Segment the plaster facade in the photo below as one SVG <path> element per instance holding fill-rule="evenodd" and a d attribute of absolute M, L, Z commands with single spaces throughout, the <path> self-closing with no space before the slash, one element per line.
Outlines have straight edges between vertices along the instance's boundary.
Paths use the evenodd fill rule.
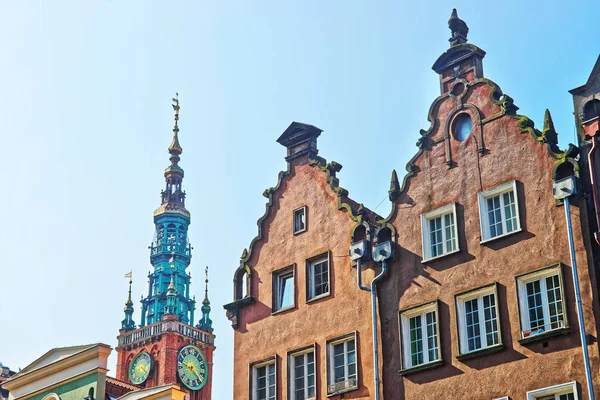
<path fill-rule="evenodd" d="M 326 165 L 324 160 L 316 156 L 316 138 L 314 153 L 301 155 L 288 161 L 288 171 L 281 174 L 277 187 L 264 192 L 270 199 L 265 217 L 259 221 L 260 237 L 253 242 L 248 252 L 244 251 L 241 266 L 249 269 L 251 286 L 247 296 L 239 301 L 252 300 L 243 306 L 235 319 L 236 327 L 234 335 L 234 399 L 252 399 L 252 367 L 261 361 L 274 359 L 276 363 L 276 392 L 279 399 L 290 398 L 291 382 L 290 374 L 291 360 L 288 356 L 297 350 L 311 348 L 315 353 L 315 389 L 318 398 L 373 399 L 373 371 L 370 296 L 358 288 L 348 253 L 351 233 L 362 222 L 369 226 L 369 217 L 375 216 L 364 209 L 359 221 L 356 204 L 345 198 L 337 184 L 336 172 L 341 165 Z M 356 335 L 357 385 L 349 390 L 341 389 L 337 395 L 330 394 L 336 391 L 328 387 L 328 368 L 332 367 L 328 356 L 327 345 L 329 341 L 349 334 Z M 316 299 L 309 299 L 307 262 L 321 255 L 329 261 L 329 293 Z M 293 270 L 293 304 L 284 310 L 276 310 L 273 283 L 278 271 L 290 265 Z M 306 207 L 306 230 L 298 234 L 293 232 L 294 210 Z M 372 266 L 365 271 L 363 280 L 369 282 L 373 275 Z M 303 124 L 293 123 L 288 129 L 301 128 Z M 235 303 L 226 308 L 235 308 Z"/>
<path fill-rule="evenodd" d="M 408 168 L 415 172 L 395 199 L 393 211 L 386 221 L 398 229 L 397 256 L 391 268 L 393 272 L 381 286 L 380 302 L 384 355 L 384 395 L 389 398 L 441 398 L 451 390 L 455 398 L 468 399 L 508 397 L 512 399 L 521 398 L 528 391 L 575 380 L 586 399 L 585 376 L 578 326 L 564 207 L 552 197 L 553 171 L 558 161 L 548 146 L 535 140 L 515 116 L 505 112 L 499 102 L 499 88 L 489 81 L 464 75 L 464 96 L 455 98 L 445 93 L 431 107 L 430 147 L 424 148 Z M 560 262 L 564 288 L 564 304 L 568 329 L 563 335 L 539 338 L 531 343 L 521 343 L 521 326 L 519 301 L 516 277 Z M 501 345 L 493 353 L 460 360 L 456 298 L 459 293 L 496 283 Z M 441 365 L 411 373 L 402 373 L 399 310 L 438 300 Z M 590 339 L 588 348 L 593 372 L 599 368 L 597 338 L 597 293 L 592 284 L 597 279 L 592 260 L 590 237 L 586 232 L 588 224 L 585 201 L 575 200 L 570 204 L 586 329 Z M 486 242 L 482 237 L 479 194 L 504 183 L 516 181 L 520 231 Z M 455 202 L 459 252 L 423 262 L 421 215 Z M 468 112 L 475 121 L 480 121 L 463 142 L 457 141 L 449 131 L 455 112 Z M 597 388 L 600 382 L 596 371 L 594 384 Z M 447 163 L 448 149 L 451 154 L 451 166 Z M 546 128 L 553 129 L 549 119 Z M 485 144 L 485 151 L 478 150 Z"/>
<path fill-rule="evenodd" d="M 560 150 L 550 112 L 545 112 L 543 129 L 537 129 L 531 119 L 517 113 L 518 106 L 482 73 L 485 51 L 467 42 L 468 28 L 454 10 L 448 24 L 452 31 L 451 48 L 439 57 L 432 68 L 439 74 L 440 94 L 428 110 L 429 129 L 421 131 L 417 153 L 407 165 L 407 174 L 401 182 L 394 170 L 389 193 L 393 212 L 383 219 L 349 199 L 337 182 L 338 163 L 327 164 L 317 156 L 316 139 L 321 131 L 309 125 L 293 123 L 277 141 L 287 147 L 288 171 L 281 173 L 277 186 L 264 192 L 269 201 L 266 213 L 258 222 L 259 234 L 242 257 L 234 278 L 234 302 L 225 305 L 234 333 L 234 399 L 292 399 L 290 351 L 312 345 L 316 352 L 317 389 L 315 398 L 375 398 L 374 369 L 380 369 L 383 399 L 410 399 L 537 399 L 549 395 L 570 393 L 577 399 L 588 398 L 564 203 L 553 195 L 553 185 L 563 178 L 573 177 L 580 194 L 570 198 L 571 223 L 593 388 L 600 395 L 598 332 L 598 254 L 593 232 L 597 231 L 588 165 L 579 159 L 589 151 L 589 137 L 600 133 L 598 118 L 588 123 L 579 145 Z M 358 239 L 367 239 L 370 246 L 393 241 L 392 256 L 388 261 L 389 272 L 378 286 L 377 329 L 380 363 L 374 364 L 369 294 L 359 290 L 354 263 L 345 254 Z M 358 335 L 359 389 L 333 395 L 327 391 L 328 374 L 327 339 L 353 331 Z M 327 251 L 330 257 L 332 294 L 314 303 L 306 301 L 306 259 Z M 275 397 L 253 395 L 253 365 L 263 365 L 276 361 Z M 290 264 L 294 272 L 294 303 L 287 310 L 276 310 L 278 272 Z M 586 87 L 578 88 L 582 98 L 574 97 L 576 109 L 597 96 L 598 62 Z M 308 230 L 298 235 L 293 235 L 293 212 L 304 205 L 308 209 Z M 368 284 L 382 267 L 366 257 L 364 282 Z M 365 221 L 368 237 L 356 237 L 356 227 Z M 432 221 L 452 214 L 436 229 Z M 504 230 L 500 234 L 493 222 L 500 218 Z M 440 247 L 432 248 L 432 241 L 437 241 Z"/>

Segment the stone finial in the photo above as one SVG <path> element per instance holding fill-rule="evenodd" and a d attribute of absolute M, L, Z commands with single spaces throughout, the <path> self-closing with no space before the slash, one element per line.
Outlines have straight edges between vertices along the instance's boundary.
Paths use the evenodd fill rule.
<path fill-rule="evenodd" d="M 451 47 L 457 45 L 462 44 L 467 42 L 467 37 L 469 30 L 467 24 L 457 16 L 457 9 L 453 9 L 451 16 L 448 22 L 448 25 L 452 33 L 452 37 L 449 39 Z"/>
<path fill-rule="evenodd" d="M 389 196 L 390 200 L 392 201 L 397 197 L 400 192 L 400 185 L 397 174 L 396 170 L 394 170 L 393 169 L 390 183 Z"/>

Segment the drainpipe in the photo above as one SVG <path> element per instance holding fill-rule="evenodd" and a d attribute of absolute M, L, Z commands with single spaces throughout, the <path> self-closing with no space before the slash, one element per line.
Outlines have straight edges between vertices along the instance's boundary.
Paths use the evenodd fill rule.
<path fill-rule="evenodd" d="M 372 310 L 372 329 L 373 349 L 374 371 L 374 380 L 375 400 L 380 400 L 380 388 L 379 365 L 378 346 L 377 323 L 377 290 L 376 285 L 381 279 L 387 275 L 388 268 L 387 265 L 387 259 L 391 257 L 391 244 L 388 240 L 387 242 L 377 245 L 373 247 L 373 261 L 382 263 L 382 271 L 372 280 L 370 288 L 368 286 L 362 285 L 362 276 L 361 278 L 362 267 L 361 258 L 356 258 L 357 266 L 357 279 L 359 288 L 365 291 L 369 291 L 371 294 Z"/>
<path fill-rule="evenodd" d="M 581 300 L 580 289 L 576 260 L 572 228 L 569 197 L 576 193 L 576 185 L 575 178 L 572 176 L 555 182 L 553 186 L 553 193 L 555 198 L 560 199 L 564 199 L 564 203 L 568 235 L 569 246 L 572 269 L 573 282 L 575 293 L 577 310 L 580 335 L 586 375 L 586 380 L 589 399 L 594 400 L 595 398 L 592 381 L 591 370 L 589 359 L 587 343 L 587 337 L 585 327 Z M 597 195 L 594 189 L 595 197 Z"/>
<path fill-rule="evenodd" d="M 594 164 L 594 157 L 597 150 L 598 144 L 598 138 L 597 134 L 600 132 L 596 132 L 596 133 L 592 138 L 592 146 L 588 154 L 588 165 L 590 174 L 591 188 L 593 196 L 597 229 L 594 233 L 594 237 L 599 246 L 600 244 L 600 197 L 598 191 L 596 171 Z"/>

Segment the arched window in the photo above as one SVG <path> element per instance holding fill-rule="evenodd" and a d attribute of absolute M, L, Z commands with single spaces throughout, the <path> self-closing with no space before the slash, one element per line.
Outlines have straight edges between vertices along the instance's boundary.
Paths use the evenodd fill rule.
<path fill-rule="evenodd" d="M 587 121 L 597 117 L 600 116 L 600 100 L 596 99 L 593 99 L 585 104 L 583 108 L 583 113 L 582 117 L 583 121 Z"/>
<path fill-rule="evenodd" d="M 236 301 L 241 300 L 250 296 L 252 294 L 250 293 L 251 277 L 249 271 L 249 267 L 245 266 L 241 266 L 235 273 L 234 282 L 234 300 Z"/>
<path fill-rule="evenodd" d="M 454 119 L 453 124 L 452 132 L 455 139 L 461 142 L 465 140 L 470 135 L 472 128 L 472 120 L 469 114 L 465 113 L 461 113 Z"/>

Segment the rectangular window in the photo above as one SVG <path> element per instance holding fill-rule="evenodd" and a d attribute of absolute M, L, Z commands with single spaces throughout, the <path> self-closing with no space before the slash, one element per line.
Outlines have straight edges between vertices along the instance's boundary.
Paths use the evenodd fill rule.
<path fill-rule="evenodd" d="M 252 397 L 251 395 L 252 400 L 276 400 L 276 362 L 274 358 L 266 362 L 259 364 L 252 365 L 252 385 L 251 389 Z"/>
<path fill-rule="evenodd" d="M 297 209 L 293 211 L 293 220 L 294 234 L 297 234 L 305 231 L 307 226 L 306 221 L 306 206 Z"/>
<path fill-rule="evenodd" d="M 277 271 L 273 272 L 273 303 L 272 308 L 273 312 L 293 307 L 295 304 L 295 296 L 294 273 L 294 265 L 286 267 Z"/>
<path fill-rule="evenodd" d="M 501 340 L 499 326 L 496 284 L 483 288 L 474 290 L 457 296 L 456 300 L 459 334 L 460 354 L 465 354 L 500 344 Z"/>
<path fill-rule="evenodd" d="M 479 193 L 480 222 L 481 226 L 482 242 L 513 233 L 521 230 L 517 197 L 517 192 L 516 181 L 512 181 L 483 192 Z"/>
<path fill-rule="evenodd" d="M 575 381 L 567 383 L 550 387 L 527 392 L 527 400 L 578 400 L 579 398 L 577 392 L 577 385 Z"/>
<path fill-rule="evenodd" d="M 564 295 L 562 287 L 562 277 L 560 265 L 549 268 L 517 277 L 518 292 L 521 323 L 521 338 L 530 337 L 542 333 L 557 329 L 563 328 L 567 326 L 566 316 L 564 310 Z"/>
<path fill-rule="evenodd" d="M 434 362 L 440 360 L 439 341 L 438 333 L 437 302 L 433 302 L 428 304 L 400 312 L 402 358 L 403 364 L 401 369 L 406 369 Z"/>
<path fill-rule="evenodd" d="M 293 353 L 288 357 L 289 379 L 289 398 L 292 400 L 312 400 L 316 399 L 315 356 L 314 347 L 311 346 L 309 349 Z"/>
<path fill-rule="evenodd" d="M 356 340 L 355 333 L 327 343 L 328 363 L 328 382 L 327 391 L 328 395 L 344 392 L 358 388 L 357 362 L 356 349 Z"/>
<path fill-rule="evenodd" d="M 307 261 L 307 301 L 321 296 L 325 296 L 329 294 L 330 287 L 329 282 L 329 259 L 328 255 L 323 256 Z"/>
<path fill-rule="evenodd" d="M 456 205 L 454 203 L 421 215 L 422 236 L 423 256 L 423 262 L 432 259 L 445 255 L 453 253 L 459 250 L 456 218 Z"/>

